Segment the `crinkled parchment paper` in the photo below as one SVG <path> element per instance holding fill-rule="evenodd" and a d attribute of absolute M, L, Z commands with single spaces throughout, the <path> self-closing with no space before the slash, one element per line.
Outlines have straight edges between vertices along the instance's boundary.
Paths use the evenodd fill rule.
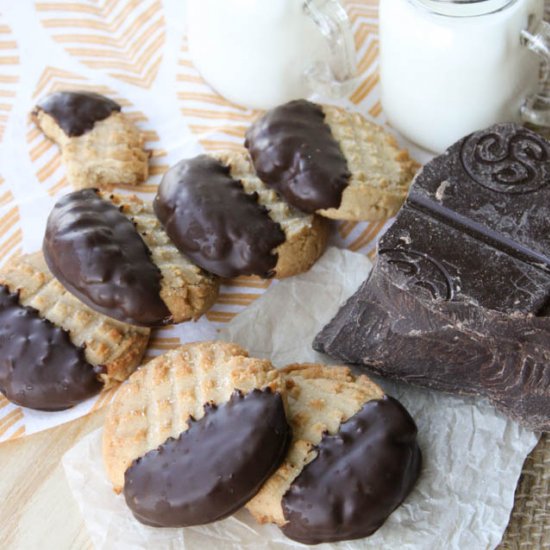
<path fill-rule="evenodd" d="M 376 379 L 388 393 L 398 398 L 407 408 L 418 424 L 420 445 L 424 455 L 424 467 L 418 484 L 402 506 L 398 508 L 374 535 L 366 539 L 315 547 L 321 549 L 334 549 L 471 550 L 494 548 L 502 537 L 512 509 L 514 492 L 524 460 L 537 441 L 536 436 L 500 414 L 484 401 L 459 398 Z M 270 358 L 278 366 L 297 361 L 331 361 L 311 350 L 310 345 L 315 334 L 333 315 L 344 300 L 352 294 L 366 276 L 371 264 L 365 256 L 332 247 L 309 272 L 276 284 L 221 331 L 220 338 L 240 343 L 254 355 Z M 245 510 L 226 520 L 206 526 L 181 529 L 156 529 L 140 525 L 125 506 L 124 497 L 113 494 L 103 468 L 101 456 L 101 430 L 88 436 L 64 456 L 63 462 L 69 484 L 78 503 L 95 547 L 105 549 L 175 549 L 198 550 L 296 548 L 306 547 L 286 539 L 275 526 L 258 526 Z"/>

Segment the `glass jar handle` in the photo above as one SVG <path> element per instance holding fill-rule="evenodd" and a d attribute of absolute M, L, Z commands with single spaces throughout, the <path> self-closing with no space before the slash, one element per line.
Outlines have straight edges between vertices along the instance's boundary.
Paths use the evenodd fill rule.
<path fill-rule="evenodd" d="M 550 24 L 544 21 L 540 21 L 534 29 L 524 30 L 521 33 L 521 39 L 523 44 L 542 59 L 541 76 L 540 88 L 538 93 L 528 96 L 521 108 L 521 117 L 524 122 L 536 126 L 550 128 L 550 84 L 549 80 L 550 66 Z"/>
<path fill-rule="evenodd" d="M 329 57 L 327 61 L 318 61 L 305 70 L 305 76 L 311 90 L 332 98 L 339 98 L 350 93 L 357 83 L 356 70 L 355 47 L 350 23 L 346 12 L 338 0 L 305 0 L 304 8 L 315 23 L 328 43 Z"/>

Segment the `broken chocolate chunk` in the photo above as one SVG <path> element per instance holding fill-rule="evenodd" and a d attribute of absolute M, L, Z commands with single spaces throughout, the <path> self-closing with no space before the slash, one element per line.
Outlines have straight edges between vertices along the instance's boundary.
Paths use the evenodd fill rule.
<path fill-rule="evenodd" d="M 396 221 L 380 241 L 377 262 L 370 277 L 315 339 L 314 348 L 341 360 L 362 365 L 381 375 L 452 393 L 486 396 L 504 412 L 529 427 L 540 430 L 550 430 L 550 321 L 546 316 L 550 299 L 550 144 L 535 133 L 513 124 L 501 124 L 465 137 L 423 168 L 412 185 L 409 196 Z"/>

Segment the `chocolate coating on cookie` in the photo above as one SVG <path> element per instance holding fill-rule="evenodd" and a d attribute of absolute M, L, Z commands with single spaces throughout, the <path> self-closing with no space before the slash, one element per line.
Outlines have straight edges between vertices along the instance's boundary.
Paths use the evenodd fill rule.
<path fill-rule="evenodd" d="M 109 117 L 114 112 L 118 112 L 122 109 L 119 104 L 112 100 L 99 94 L 90 92 L 72 92 L 62 91 L 49 95 L 39 102 L 34 112 L 43 111 L 52 117 L 67 136 L 74 137 L 80 136 L 93 129 L 94 124 Z"/>
<path fill-rule="evenodd" d="M 421 464 L 421 454 L 416 441 L 417 428 L 413 420 L 401 404 L 393 398 L 387 396 L 382 399 L 367 402 L 362 409 L 341 426 L 336 435 L 325 435 L 318 447 L 318 456 L 303 469 L 284 496 L 282 501 L 284 516 L 287 522 L 281 529 L 289 538 L 308 544 L 356 539 L 368 536 L 378 529 L 412 489 L 419 475 Z"/>
<path fill-rule="evenodd" d="M 342 194 L 351 177 L 346 159 L 325 120 L 325 116 L 321 107 L 306 100 L 296 100 L 270 110 L 250 127 L 246 134 L 245 146 L 249 149 L 256 171 L 261 180 L 273 188 L 285 198 L 288 203 L 307 213 L 313 213 L 318 210 L 339 207 L 342 199 Z"/>
<path fill-rule="evenodd" d="M 231 178 L 229 167 L 206 155 L 201 155 L 191 159 L 184 160 L 174 166 L 164 175 L 154 202 L 155 213 L 177 248 L 202 268 L 219 276 L 228 278 L 240 275 L 258 275 L 264 277 L 273 276 L 278 257 L 272 251 L 285 241 L 285 234 L 279 225 L 270 218 L 266 208 L 258 203 L 256 194 L 246 194 L 238 181 Z"/>
<path fill-rule="evenodd" d="M 48 219 L 43 246 L 44 255 L 51 271 L 69 291 L 93 309 L 120 321 L 143 326 L 156 326 L 166 324 L 171 320 L 171 313 L 160 297 L 161 279 L 160 270 L 151 260 L 149 251 L 131 221 L 111 203 L 102 199 L 95 189 L 84 189 L 64 196 L 55 205 Z"/>
<path fill-rule="evenodd" d="M 100 368 L 95 368 L 86 361 L 83 348 L 76 347 L 70 340 L 69 334 L 49 321 L 40 317 L 35 309 L 20 305 L 18 293 L 11 293 L 5 285 L 0 285 L 0 392 L 16 405 L 47 411 L 54 411 L 68 408 L 98 393 L 104 387 L 97 377 Z"/>
<path fill-rule="evenodd" d="M 204 524 L 225 518 L 236 511 L 255 495 L 265 481 L 278 467 L 284 458 L 291 436 L 280 394 L 256 389 L 244 396 L 236 390 L 227 403 L 217 406 L 209 404 L 205 406 L 205 415 L 199 420 L 190 419 L 189 428 L 176 439 L 170 438 L 158 448 L 135 460 L 125 473 L 124 495 L 127 503 L 136 518 L 143 523 L 159 527 L 177 527 Z"/>

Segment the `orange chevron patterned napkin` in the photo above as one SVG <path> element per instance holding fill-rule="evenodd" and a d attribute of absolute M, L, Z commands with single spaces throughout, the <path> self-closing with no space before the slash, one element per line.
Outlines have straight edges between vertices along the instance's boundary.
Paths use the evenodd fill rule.
<path fill-rule="evenodd" d="M 147 184 L 140 187 L 141 195 L 151 199 L 162 175 L 169 166 L 185 157 L 222 148 L 240 149 L 245 130 L 258 113 L 228 104 L 204 82 L 189 59 L 185 34 L 185 12 L 182 0 L 38 0 L 34 3 L 3 1 L 0 6 L 0 260 L 3 264 L 15 255 L 40 249 L 46 217 L 56 200 L 70 190 L 57 147 L 43 136 L 29 119 L 28 114 L 37 101 L 50 92 L 63 89 L 93 90 L 116 100 L 146 135 L 147 147 L 152 151 L 151 174 Z M 222 287 L 218 301 L 207 315 L 198 322 L 163 328 L 154 332 L 148 354 L 149 358 L 188 341 L 214 337 L 217 330 L 260 296 L 273 282 L 251 277 L 238 277 Z M 378 122 L 383 122 L 378 90 L 377 59 L 377 0 L 345 2 L 353 27 L 361 79 L 358 86 L 342 105 L 357 109 Z M 84 415 L 108 403 L 114 392 L 107 392 L 70 410 L 54 413 L 42 413 L 15 406 L 0 395 L 0 441 L 19 437 L 49 428 Z M 373 256 L 376 238 L 387 224 L 345 222 L 338 225 L 331 244 Z"/>

